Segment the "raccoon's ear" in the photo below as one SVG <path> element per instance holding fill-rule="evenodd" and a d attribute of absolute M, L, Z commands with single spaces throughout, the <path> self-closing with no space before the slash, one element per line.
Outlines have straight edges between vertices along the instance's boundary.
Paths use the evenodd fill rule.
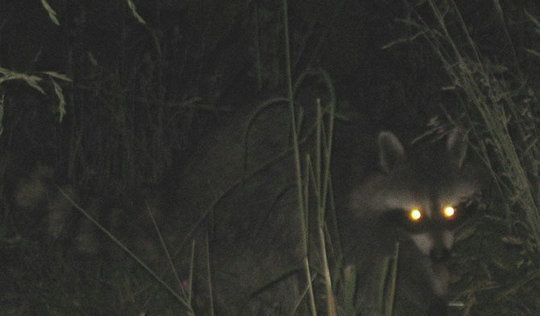
<path fill-rule="evenodd" d="M 378 138 L 379 156 L 379 162 L 383 170 L 388 173 L 392 171 L 398 162 L 405 159 L 405 153 L 404 148 L 402 144 L 396 136 L 392 133 L 388 131 L 384 131 L 379 134 Z"/>
<path fill-rule="evenodd" d="M 467 135 L 463 129 L 459 128 L 454 128 L 449 134 L 447 140 L 447 146 L 446 144 L 448 154 L 451 162 L 459 169 L 462 165 L 465 158 L 468 146 L 468 140 Z"/>

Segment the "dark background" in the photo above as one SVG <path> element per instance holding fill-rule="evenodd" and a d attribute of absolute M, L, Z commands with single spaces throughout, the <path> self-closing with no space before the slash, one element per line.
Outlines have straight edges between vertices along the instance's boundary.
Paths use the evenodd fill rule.
<path fill-rule="evenodd" d="M 159 182 L 165 172 L 175 164 L 180 166 L 202 135 L 218 126 L 237 111 L 255 107 L 263 100 L 276 96 L 286 96 L 282 3 L 278 1 L 136 1 L 138 11 L 148 24 L 139 24 L 124 1 L 50 1 L 51 6 L 57 13 L 60 25 L 54 25 L 39 1 L 4 1 L 0 8 L 0 66 L 11 70 L 30 74 L 42 71 L 54 71 L 65 74 L 74 81 L 70 83 L 59 81 L 66 99 L 66 117 L 59 123 L 55 96 L 50 82 L 43 80 L 45 95 L 15 80 L 2 85 L 5 96 L 4 133 L 0 140 L 3 151 L 32 152 L 33 156 L 55 163 L 57 171 L 73 181 L 84 183 L 93 169 L 130 183 Z M 293 80 L 308 69 L 324 69 L 331 76 L 339 101 L 338 111 L 350 118 L 360 116 L 372 125 L 369 129 L 389 129 L 412 136 L 421 132 L 430 118 L 444 107 L 451 113 L 457 108 L 456 91 L 442 89 L 451 83 L 429 44 L 407 20 L 426 23 L 426 27 L 437 27 L 427 2 L 377 1 L 294 1 L 289 4 L 289 26 Z M 527 67 L 527 60 L 519 58 L 532 41 L 533 29 L 524 27 L 526 10 L 532 14 L 538 10 L 534 1 L 503 1 L 505 16 L 498 15 L 492 1 L 466 1 L 457 4 L 465 23 L 482 54 L 495 63 L 515 59 L 524 64 L 506 63 L 512 67 Z M 466 38 L 457 36 L 456 43 L 465 45 Z M 449 26 L 459 27 L 449 16 Z M 384 49 L 385 45 L 396 41 L 396 45 Z"/>
<path fill-rule="evenodd" d="M 143 188 L 174 188 L 182 172 L 213 136 L 222 134 L 264 102 L 277 97 L 287 97 L 287 65 L 282 1 L 246 0 L 135 1 L 136 11 L 146 22 L 141 24 L 125 0 L 48 0 L 57 15 L 57 26 L 39 0 L 0 0 L 0 74 L 1 122 L 0 147 L 4 201 L 14 180 L 29 174 L 38 161 L 52 167 L 55 182 L 75 187 L 80 196 L 96 196 L 114 200 L 130 198 Z M 335 147 L 349 147 L 349 129 L 360 130 L 370 139 L 380 130 L 392 130 L 408 142 L 438 124 L 445 126 L 461 125 L 473 130 L 478 124 L 477 114 L 466 112 L 467 94 L 455 82 L 442 59 L 456 48 L 471 56 L 480 53 L 485 69 L 506 83 L 519 103 L 539 90 L 538 26 L 531 17 L 540 17 L 539 2 L 534 0 L 416 1 L 373 0 L 310 0 L 288 2 L 288 18 L 291 74 L 293 83 L 309 71 L 323 71 L 329 75 L 337 100 L 336 128 L 341 137 Z M 534 295 L 512 301 L 507 313 L 492 303 L 509 291 L 516 297 L 520 296 L 516 279 L 527 284 L 537 282 L 538 274 L 523 272 L 522 267 L 537 267 L 538 262 L 520 257 L 521 249 L 512 247 L 511 271 L 520 270 L 504 281 L 501 292 L 479 293 L 478 311 L 487 306 L 507 316 L 534 310 Z M 17 291 L 2 297 L 1 303 L 15 306 L 19 297 L 31 296 L 33 302 L 62 302 L 65 295 L 76 307 L 80 302 L 62 292 L 54 297 L 41 294 L 52 290 L 43 286 L 33 296 L 25 292 L 41 283 L 25 279 L 23 270 L 15 270 L 7 283 L 17 281 Z M 308 109 L 316 98 L 329 99 L 329 88 L 316 76 L 308 76 L 294 100 Z M 23 80 L 6 80 L 5 69 L 13 73 L 38 76 L 42 93 Z M 467 278 L 481 281 L 466 285 L 477 289 L 490 288 L 492 274 Z M 41 271 L 52 262 L 28 256 L 39 263 L 31 268 L 33 276 L 50 273 Z M 433 3 L 446 14 L 446 29 L 441 28 L 431 7 Z M 445 31 L 453 36 L 455 48 L 447 42 L 432 44 Z M 145 309 L 128 301 L 119 310 L 133 312 Z M 498 222 L 499 231 L 492 240 L 500 240 L 505 234 L 505 224 Z M 45 72 L 61 73 L 72 80 L 66 81 Z M 87 281 L 71 270 L 73 279 L 82 284 Z M 473 141 L 481 142 L 486 134 L 474 133 Z M 48 313 L 34 306 L 28 309 L 34 314 Z M 483 267 L 483 261 L 475 257 L 474 267 Z M 495 262 L 499 275 L 509 273 Z M 95 297 L 95 306 L 108 304 Z M 4 210 L 3 231 L 9 221 Z M 537 123 L 538 108 L 530 114 Z M 59 95 L 65 99 L 65 105 L 59 106 Z M 476 51 L 469 47 L 470 40 L 475 43 Z M 25 233 L 34 228 L 18 228 Z M 83 304 L 82 310 L 93 310 Z"/>

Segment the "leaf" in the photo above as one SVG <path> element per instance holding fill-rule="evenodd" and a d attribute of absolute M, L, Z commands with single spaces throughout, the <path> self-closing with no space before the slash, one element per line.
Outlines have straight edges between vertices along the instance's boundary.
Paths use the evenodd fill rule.
<path fill-rule="evenodd" d="M 539 28 L 540 28 L 540 21 L 526 10 L 524 10 L 525 15 Z"/>
<path fill-rule="evenodd" d="M 127 0 L 128 7 L 129 7 L 134 17 L 136 18 L 139 23 L 146 25 L 146 23 L 144 19 L 138 14 L 136 7 L 132 0 Z"/>
<path fill-rule="evenodd" d="M 12 73 L 11 71 L 2 67 L 0 67 L 0 73 L 7 76 L 8 74 Z"/>
<path fill-rule="evenodd" d="M 41 0 L 42 5 L 47 12 L 49 16 L 53 23 L 59 26 L 60 24 L 57 18 L 57 15 L 54 9 L 48 4 L 47 0 Z"/>
<path fill-rule="evenodd" d="M 4 111 L 4 94 L 0 95 L 0 137 L 3 133 L 4 129 L 3 123 Z"/>
<path fill-rule="evenodd" d="M 10 70 L 3 68 L 0 67 L 0 73 L 4 75 L 3 77 L 0 77 L 0 87 L 3 82 L 5 82 L 13 80 L 21 80 L 25 81 L 28 85 L 35 89 L 39 91 L 40 93 L 45 94 L 44 90 L 39 86 L 39 81 L 43 80 L 39 77 L 34 75 L 26 75 L 28 74 L 14 72 Z"/>
<path fill-rule="evenodd" d="M 54 78 L 69 82 L 73 82 L 72 81 L 70 78 L 63 74 L 52 71 L 45 71 L 43 73 L 51 77 L 55 77 Z"/>
<path fill-rule="evenodd" d="M 52 78 L 51 79 L 52 83 L 54 87 L 54 92 L 58 99 L 57 111 L 58 111 L 59 118 L 59 122 L 61 123 L 66 113 L 65 105 L 66 105 L 65 99 L 63 93 L 63 91 L 60 85 Z"/>
<path fill-rule="evenodd" d="M 91 52 L 88 52 L 87 54 L 91 64 L 94 66 L 98 66 L 98 63 L 96 59 Z"/>
<path fill-rule="evenodd" d="M 18 74 L 20 75 L 20 78 L 15 78 L 17 79 L 21 79 L 25 81 L 28 85 L 35 89 L 39 91 L 40 93 L 45 94 L 45 92 L 39 85 L 39 81 L 43 80 L 39 77 L 34 75 Z"/>
<path fill-rule="evenodd" d="M 537 51 L 532 49 L 525 49 L 525 51 L 526 51 L 532 55 L 537 56 L 535 57 L 540 57 L 540 52 Z"/>

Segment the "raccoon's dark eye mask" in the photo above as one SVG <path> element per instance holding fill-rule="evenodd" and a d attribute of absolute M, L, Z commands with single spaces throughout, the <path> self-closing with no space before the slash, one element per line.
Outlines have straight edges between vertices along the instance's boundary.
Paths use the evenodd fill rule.
<path fill-rule="evenodd" d="M 386 214 L 386 219 L 393 225 L 401 228 L 413 233 L 420 233 L 428 230 L 431 225 L 431 220 L 427 216 L 422 210 L 418 208 L 410 209 L 398 209 L 389 210 Z"/>
<path fill-rule="evenodd" d="M 414 233 L 420 233 L 427 230 L 429 227 L 429 220 L 425 214 L 419 209 L 414 209 L 410 210 L 397 208 L 396 209 L 392 209 L 385 212 L 383 220 L 389 225 L 401 228 Z"/>
<path fill-rule="evenodd" d="M 431 218 L 420 208 L 406 209 L 397 208 L 386 211 L 383 220 L 389 224 L 400 227 L 412 233 L 421 233 L 435 227 L 443 227 L 447 229 L 454 229 L 461 225 L 463 221 L 475 213 L 479 207 L 476 199 L 467 199 L 454 206 L 455 205 L 446 205 L 440 209 L 440 213 L 436 214 Z"/>

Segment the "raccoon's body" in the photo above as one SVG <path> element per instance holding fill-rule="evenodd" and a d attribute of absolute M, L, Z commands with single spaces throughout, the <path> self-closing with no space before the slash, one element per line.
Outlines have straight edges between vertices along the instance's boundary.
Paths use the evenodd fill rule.
<path fill-rule="evenodd" d="M 6 220 L 4 224 L 9 225 L 9 232 L 3 237 L 10 236 L 17 236 L 17 239 L 21 237 L 33 239 L 39 239 L 42 235 L 47 234 L 47 227 L 41 224 L 47 221 L 49 206 L 57 202 L 56 195 L 52 189 L 54 184 L 53 179 L 54 172 L 52 168 L 40 162 L 29 162 L 28 159 L 20 159 L 17 155 L 10 153 L 3 154 L 2 177 L 3 212 Z M 57 205 L 61 208 L 65 206 Z"/>
<path fill-rule="evenodd" d="M 124 254 L 87 216 L 88 215 L 109 231 L 135 253 L 148 261 L 155 259 L 159 251 L 158 244 L 147 245 L 155 240 L 155 230 L 149 212 L 157 223 L 161 225 L 160 201 L 156 198 L 157 194 L 148 189 L 134 190 L 120 194 L 108 194 L 93 195 L 86 192 L 82 193 L 69 184 L 58 184 L 53 168 L 40 161 L 18 166 L 18 160 L 14 160 L 5 166 L 10 170 L 5 176 L 6 188 L 3 195 L 7 197 L 3 207 L 4 217 L 9 219 L 9 230 L 4 233 L 3 239 L 7 242 L 10 235 L 17 236 L 19 241 L 29 241 L 41 244 L 41 249 L 53 248 L 80 257 L 95 257 L 115 253 Z M 13 172 L 17 168 L 23 168 L 25 172 Z"/>
<path fill-rule="evenodd" d="M 364 179 L 362 184 L 353 187 L 343 211 L 348 222 L 342 226 L 347 263 L 358 268 L 360 310 L 362 315 L 380 315 L 384 292 L 388 289 L 388 275 L 383 274 L 383 269 L 397 249 L 398 266 L 396 291 L 398 307 L 404 302 L 411 302 L 430 315 L 447 315 L 449 275 L 447 263 L 454 240 L 454 232 L 466 218 L 470 216 L 479 193 L 480 185 L 472 170 L 463 164 L 468 144 L 462 131 L 454 130 L 448 134 L 445 148 L 438 152 L 421 150 L 405 152 L 403 145 L 392 133 L 384 132 L 379 134 L 378 140 L 380 171 Z"/>
<path fill-rule="evenodd" d="M 291 150 L 288 116 L 280 108 L 268 108 L 262 115 L 238 117 L 205 139 L 179 177 L 177 193 L 153 204 L 163 219 L 158 225 L 176 263 L 180 281 L 185 284 L 193 274 L 193 305 L 198 314 L 207 314 L 212 310 L 221 315 L 289 315 L 294 312 L 299 315 L 309 312 L 308 304 L 300 304 L 305 299 L 306 287 L 304 260 L 307 254 L 315 276 L 320 272 L 319 240 L 313 220 L 317 215 L 309 213 L 310 238 L 308 242 L 309 254 L 304 253 L 301 215 L 298 210 L 294 168 Z M 328 228 L 329 261 L 333 268 L 355 267 L 357 277 L 355 305 L 360 316 L 377 316 L 391 283 L 383 272 L 398 247 L 398 266 L 396 296 L 397 315 L 409 315 L 399 310 L 409 302 L 430 316 L 445 315 L 448 296 L 449 273 L 446 263 L 453 241 L 453 231 L 465 216 L 478 189 L 477 182 L 463 163 L 467 145 L 463 133 L 457 130 L 449 134 L 444 150 L 438 156 L 422 151 L 405 151 L 400 141 L 390 132 L 380 132 L 377 142 L 362 135 L 357 146 L 361 153 L 365 148 L 378 147 L 380 171 L 370 174 L 366 171 L 370 164 L 364 156 L 347 155 L 352 164 L 348 167 L 336 160 L 334 182 L 336 201 L 337 229 Z M 44 210 L 49 237 L 58 238 L 72 222 L 65 219 L 75 211 L 58 192 L 51 175 L 46 171 L 16 180 L 13 202 L 18 209 L 38 208 Z M 139 221 L 127 216 L 125 220 L 111 221 L 107 227 L 117 227 L 127 233 L 129 245 L 140 246 L 143 252 L 163 253 L 160 243 L 145 248 L 148 235 L 156 235 L 151 219 Z M 82 206 L 94 213 L 109 212 L 115 208 L 87 197 Z M 95 241 L 77 233 L 74 238 L 77 247 L 95 254 Z M 146 215 L 146 210 L 140 198 L 133 197 L 133 208 Z M 96 234 L 94 225 L 83 218 L 78 227 L 87 227 Z M 326 304 L 323 288 L 316 297 L 318 303 Z M 321 278 L 314 278 L 314 288 L 321 288 Z M 337 290 L 338 307 L 342 303 L 341 292 Z M 36 194 L 27 195 L 31 187 Z"/>
<path fill-rule="evenodd" d="M 401 311 L 412 305 L 415 312 L 432 316 L 446 314 L 450 273 L 446 261 L 450 256 L 455 230 L 467 216 L 480 188 L 472 171 L 464 165 L 467 142 L 463 132 L 456 130 L 449 133 L 443 150 L 434 153 L 430 150 L 405 152 L 404 147 L 394 134 L 387 132 L 379 133 L 378 142 L 379 172 L 370 175 L 366 170 L 369 163 L 361 156 L 352 157 L 353 167 L 341 166 L 336 162 L 336 169 L 346 169 L 335 179 L 337 207 L 336 212 L 345 265 L 354 266 L 357 272 L 356 299 L 357 314 L 364 316 L 380 315 L 382 302 L 387 296 L 390 282 L 383 273 L 399 242 L 396 297 L 397 315 L 409 315 Z M 288 122 L 281 112 L 277 111 L 256 122 L 250 122 L 256 130 L 258 143 L 252 144 L 245 149 L 242 142 L 242 124 L 231 124 L 228 131 L 217 134 L 210 143 L 206 143 L 184 176 L 178 206 L 181 213 L 194 212 L 199 219 L 199 244 L 209 242 L 208 259 L 204 248 L 201 257 L 212 263 L 208 270 L 199 270 L 210 277 L 217 310 L 226 315 L 274 315 L 289 314 L 296 308 L 305 286 L 301 229 L 295 191 L 294 165 L 290 155 L 278 160 L 271 160 L 289 148 L 287 129 L 276 129 L 276 122 Z M 312 232 L 309 242 L 309 256 L 313 271 L 321 271 L 317 234 Z M 333 245 L 331 264 L 336 263 L 338 244 Z M 337 243 L 334 232 L 329 229 L 330 243 Z M 360 150 L 372 146 L 367 142 L 359 144 Z M 297 314 L 307 313 L 309 309 L 296 309 Z M 260 148 L 266 150 L 266 155 L 259 152 Z"/>

